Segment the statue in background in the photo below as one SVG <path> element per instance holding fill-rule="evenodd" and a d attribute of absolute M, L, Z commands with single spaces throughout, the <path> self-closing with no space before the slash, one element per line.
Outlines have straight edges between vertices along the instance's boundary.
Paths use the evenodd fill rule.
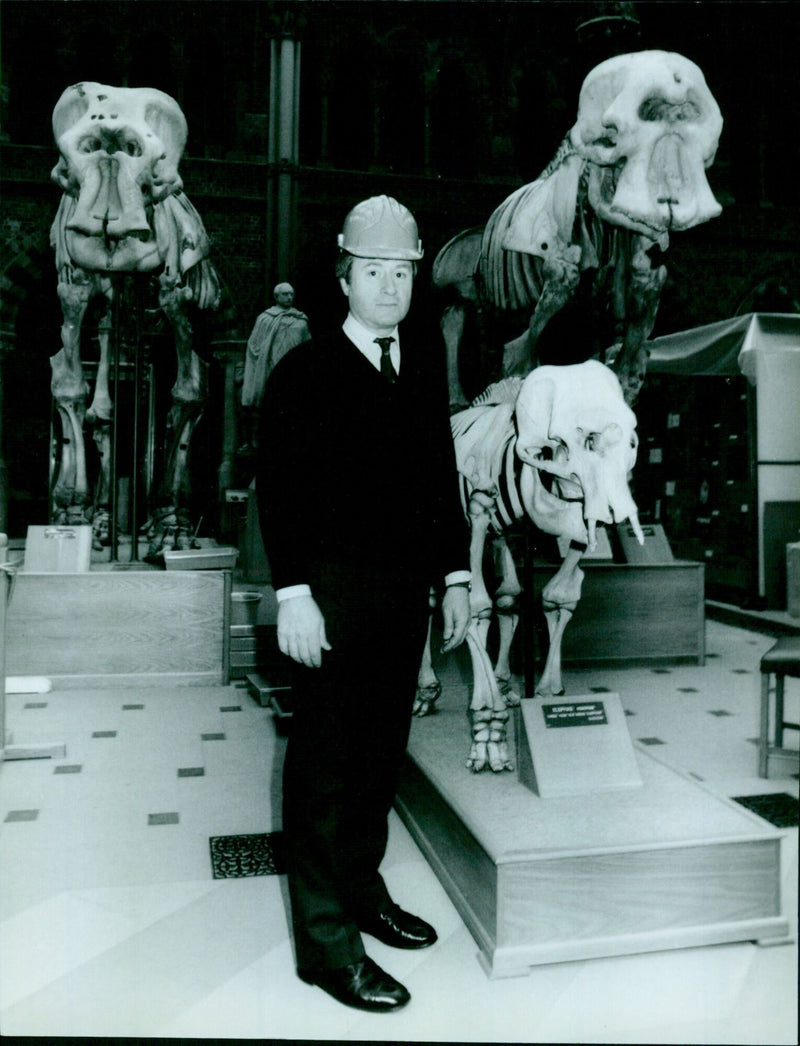
<path fill-rule="evenodd" d="M 280 282 L 273 290 L 274 304 L 258 316 L 248 342 L 245 357 L 241 398 L 247 424 L 248 442 L 239 450 L 242 454 L 256 448 L 258 439 L 258 419 L 266 380 L 279 361 L 290 350 L 310 338 L 307 315 L 293 307 L 295 295 L 294 287 L 287 282 Z"/>
<path fill-rule="evenodd" d="M 50 176 L 64 192 L 51 231 L 63 317 L 61 350 L 51 358 L 51 389 L 61 419 L 62 441 L 53 496 L 54 523 L 92 523 L 95 548 L 108 542 L 110 497 L 110 429 L 114 409 L 109 390 L 112 305 L 121 283 L 136 274 L 151 274 L 157 281 L 158 305 L 173 332 L 177 357 L 177 377 L 171 392 L 172 405 L 167 418 L 164 467 L 150 494 L 151 517 L 146 526 L 150 560 L 166 549 L 190 548 L 193 536 L 189 518 L 189 454 L 192 435 L 207 401 L 207 365 L 193 349 L 192 309 L 215 309 L 220 301 L 220 285 L 209 256 L 210 244 L 200 216 L 183 192 L 178 167 L 187 139 L 187 122 L 175 99 L 152 88 L 121 88 L 83 81 L 65 90 L 53 111 L 53 133 L 61 156 Z M 89 304 L 99 299 L 98 337 L 100 357 L 92 402 L 87 408 L 88 390 L 81 359 L 81 335 Z M 89 489 L 84 438 L 84 422 L 91 426 L 100 457 L 100 475 L 94 495 Z"/>

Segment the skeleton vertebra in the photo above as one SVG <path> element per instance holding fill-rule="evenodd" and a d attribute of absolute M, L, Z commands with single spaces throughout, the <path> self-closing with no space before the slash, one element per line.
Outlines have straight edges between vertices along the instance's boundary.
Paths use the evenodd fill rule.
<path fill-rule="evenodd" d="M 503 531 L 526 517 L 543 532 L 570 540 L 570 547 L 559 570 L 543 589 L 543 604 L 551 640 L 544 668 L 536 688 L 537 697 L 562 694 L 561 646 L 564 630 L 579 600 L 583 575 L 578 563 L 587 546 L 595 545 L 597 524 L 630 523 L 640 543 L 644 540 L 627 482 L 637 454 L 636 417 L 625 403 L 618 378 L 607 366 L 592 360 L 577 365 L 539 367 L 524 379 L 507 379 L 490 388 L 473 406 L 451 418 L 458 468 L 463 480 L 463 498 L 471 526 L 472 622 L 467 638 L 473 665 L 473 687 L 470 706 L 474 736 L 467 764 L 473 771 L 511 769 L 506 740 L 507 706 L 518 700 L 507 684 L 510 673 L 508 654 L 516 624 L 515 601 L 521 590 L 509 551 L 502 538 Z M 500 650 L 494 671 L 485 650 L 492 604 L 482 573 L 484 543 L 490 531 L 501 538 L 497 551 L 502 579 L 494 597 L 500 617 Z M 415 715 L 429 714 L 439 692 L 428 653 L 420 671 Z"/>
<path fill-rule="evenodd" d="M 687 229 L 718 215 L 721 210 L 708 185 L 704 171 L 712 164 L 722 126 L 721 115 L 699 68 L 681 55 L 659 51 L 645 51 L 616 57 L 594 68 L 583 84 L 577 121 L 549 166 L 536 181 L 520 188 L 499 206 L 489 219 L 480 244 L 474 232 L 457 236 L 442 249 L 433 267 L 436 284 L 460 288 L 473 278 L 483 302 L 499 310 L 519 310 L 534 307 L 527 331 L 504 347 L 503 374 L 526 374 L 536 365 L 538 341 L 550 319 L 573 298 L 585 271 L 593 271 L 592 297 L 601 312 L 611 316 L 617 329 L 605 343 L 588 347 L 586 358 L 604 351 L 610 363 L 609 343 L 620 343 L 613 363 L 629 405 L 634 402 L 646 371 L 646 341 L 651 333 L 667 269 L 653 266 L 648 253 L 656 246 L 665 251 L 671 231 Z M 458 399 L 454 338 L 450 338 L 451 399 Z"/>
<path fill-rule="evenodd" d="M 182 192 L 178 166 L 187 137 L 186 121 L 177 103 L 161 91 L 145 88 L 119 88 L 86 81 L 67 88 L 54 108 L 52 130 L 61 155 L 51 177 L 65 191 L 51 230 L 63 313 L 62 348 L 52 359 L 52 392 L 62 420 L 62 454 L 53 494 L 55 522 L 93 522 L 96 546 L 105 540 L 108 521 L 110 444 L 108 435 L 113 409 L 108 386 L 111 307 L 120 279 L 132 273 L 151 273 L 158 278 L 159 305 L 174 331 L 179 372 L 172 390 L 173 405 L 167 427 L 171 442 L 165 478 L 159 486 L 150 533 L 150 557 L 167 547 L 188 547 L 189 524 L 186 510 L 188 445 L 206 400 L 206 366 L 193 351 L 189 303 L 200 309 L 217 307 L 221 295 L 217 275 L 208 258 L 209 242 L 200 216 Z M 90 301 L 100 295 L 106 300 L 99 328 L 100 359 L 92 406 L 86 411 L 87 388 L 80 353 L 81 329 Z M 83 432 L 84 419 L 96 427 L 95 438 L 101 455 L 101 473 L 93 509 L 87 477 Z"/>

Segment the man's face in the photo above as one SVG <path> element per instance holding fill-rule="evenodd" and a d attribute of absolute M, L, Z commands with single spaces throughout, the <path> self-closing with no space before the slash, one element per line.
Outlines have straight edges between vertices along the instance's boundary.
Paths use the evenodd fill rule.
<path fill-rule="evenodd" d="M 350 311 L 366 328 L 378 334 L 389 333 L 405 318 L 410 305 L 413 281 L 413 267 L 411 261 L 353 258 L 349 284 L 345 279 L 339 279 L 342 290 L 349 300 Z"/>
<path fill-rule="evenodd" d="M 275 300 L 278 305 L 284 308 L 288 308 L 292 306 L 294 299 L 294 290 L 280 290 L 275 292 Z"/>

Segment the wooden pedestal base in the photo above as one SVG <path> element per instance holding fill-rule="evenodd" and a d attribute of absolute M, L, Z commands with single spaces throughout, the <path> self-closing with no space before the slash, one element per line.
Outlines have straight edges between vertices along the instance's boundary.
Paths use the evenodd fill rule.
<path fill-rule="evenodd" d="M 228 570 L 166 571 L 105 570 L 74 574 L 19 573 L 7 614 L 6 672 L 10 675 L 48 677 L 56 688 L 227 683 L 229 668 L 229 629 L 231 574 Z"/>
<path fill-rule="evenodd" d="M 519 782 L 515 773 L 472 775 L 465 767 L 469 739 L 464 713 L 442 709 L 435 716 L 415 721 L 398 798 L 398 810 L 479 945 L 482 960 L 492 977 L 519 975 L 540 964 L 745 940 L 789 940 L 789 925 L 780 908 L 780 832 L 733 802 L 716 796 L 691 779 L 656 761 L 648 752 L 636 750 L 643 787 L 576 797 L 540 798 Z"/>

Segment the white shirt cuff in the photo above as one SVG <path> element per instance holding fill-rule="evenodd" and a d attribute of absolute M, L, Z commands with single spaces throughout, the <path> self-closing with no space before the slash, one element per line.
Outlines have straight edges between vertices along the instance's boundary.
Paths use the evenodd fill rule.
<path fill-rule="evenodd" d="M 299 584 L 276 590 L 276 598 L 279 603 L 297 596 L 307 595 L 311 595 L 311 589 L 309 585 L 305 584 Z"/>
<path fill-rule="evenodd" d="M 453 572 L 445 576 L 445 586 L 448 586 L 456 584 L 468 584 L 471 580 L 471 575 L 470 571 L 463 570 Z"/>

